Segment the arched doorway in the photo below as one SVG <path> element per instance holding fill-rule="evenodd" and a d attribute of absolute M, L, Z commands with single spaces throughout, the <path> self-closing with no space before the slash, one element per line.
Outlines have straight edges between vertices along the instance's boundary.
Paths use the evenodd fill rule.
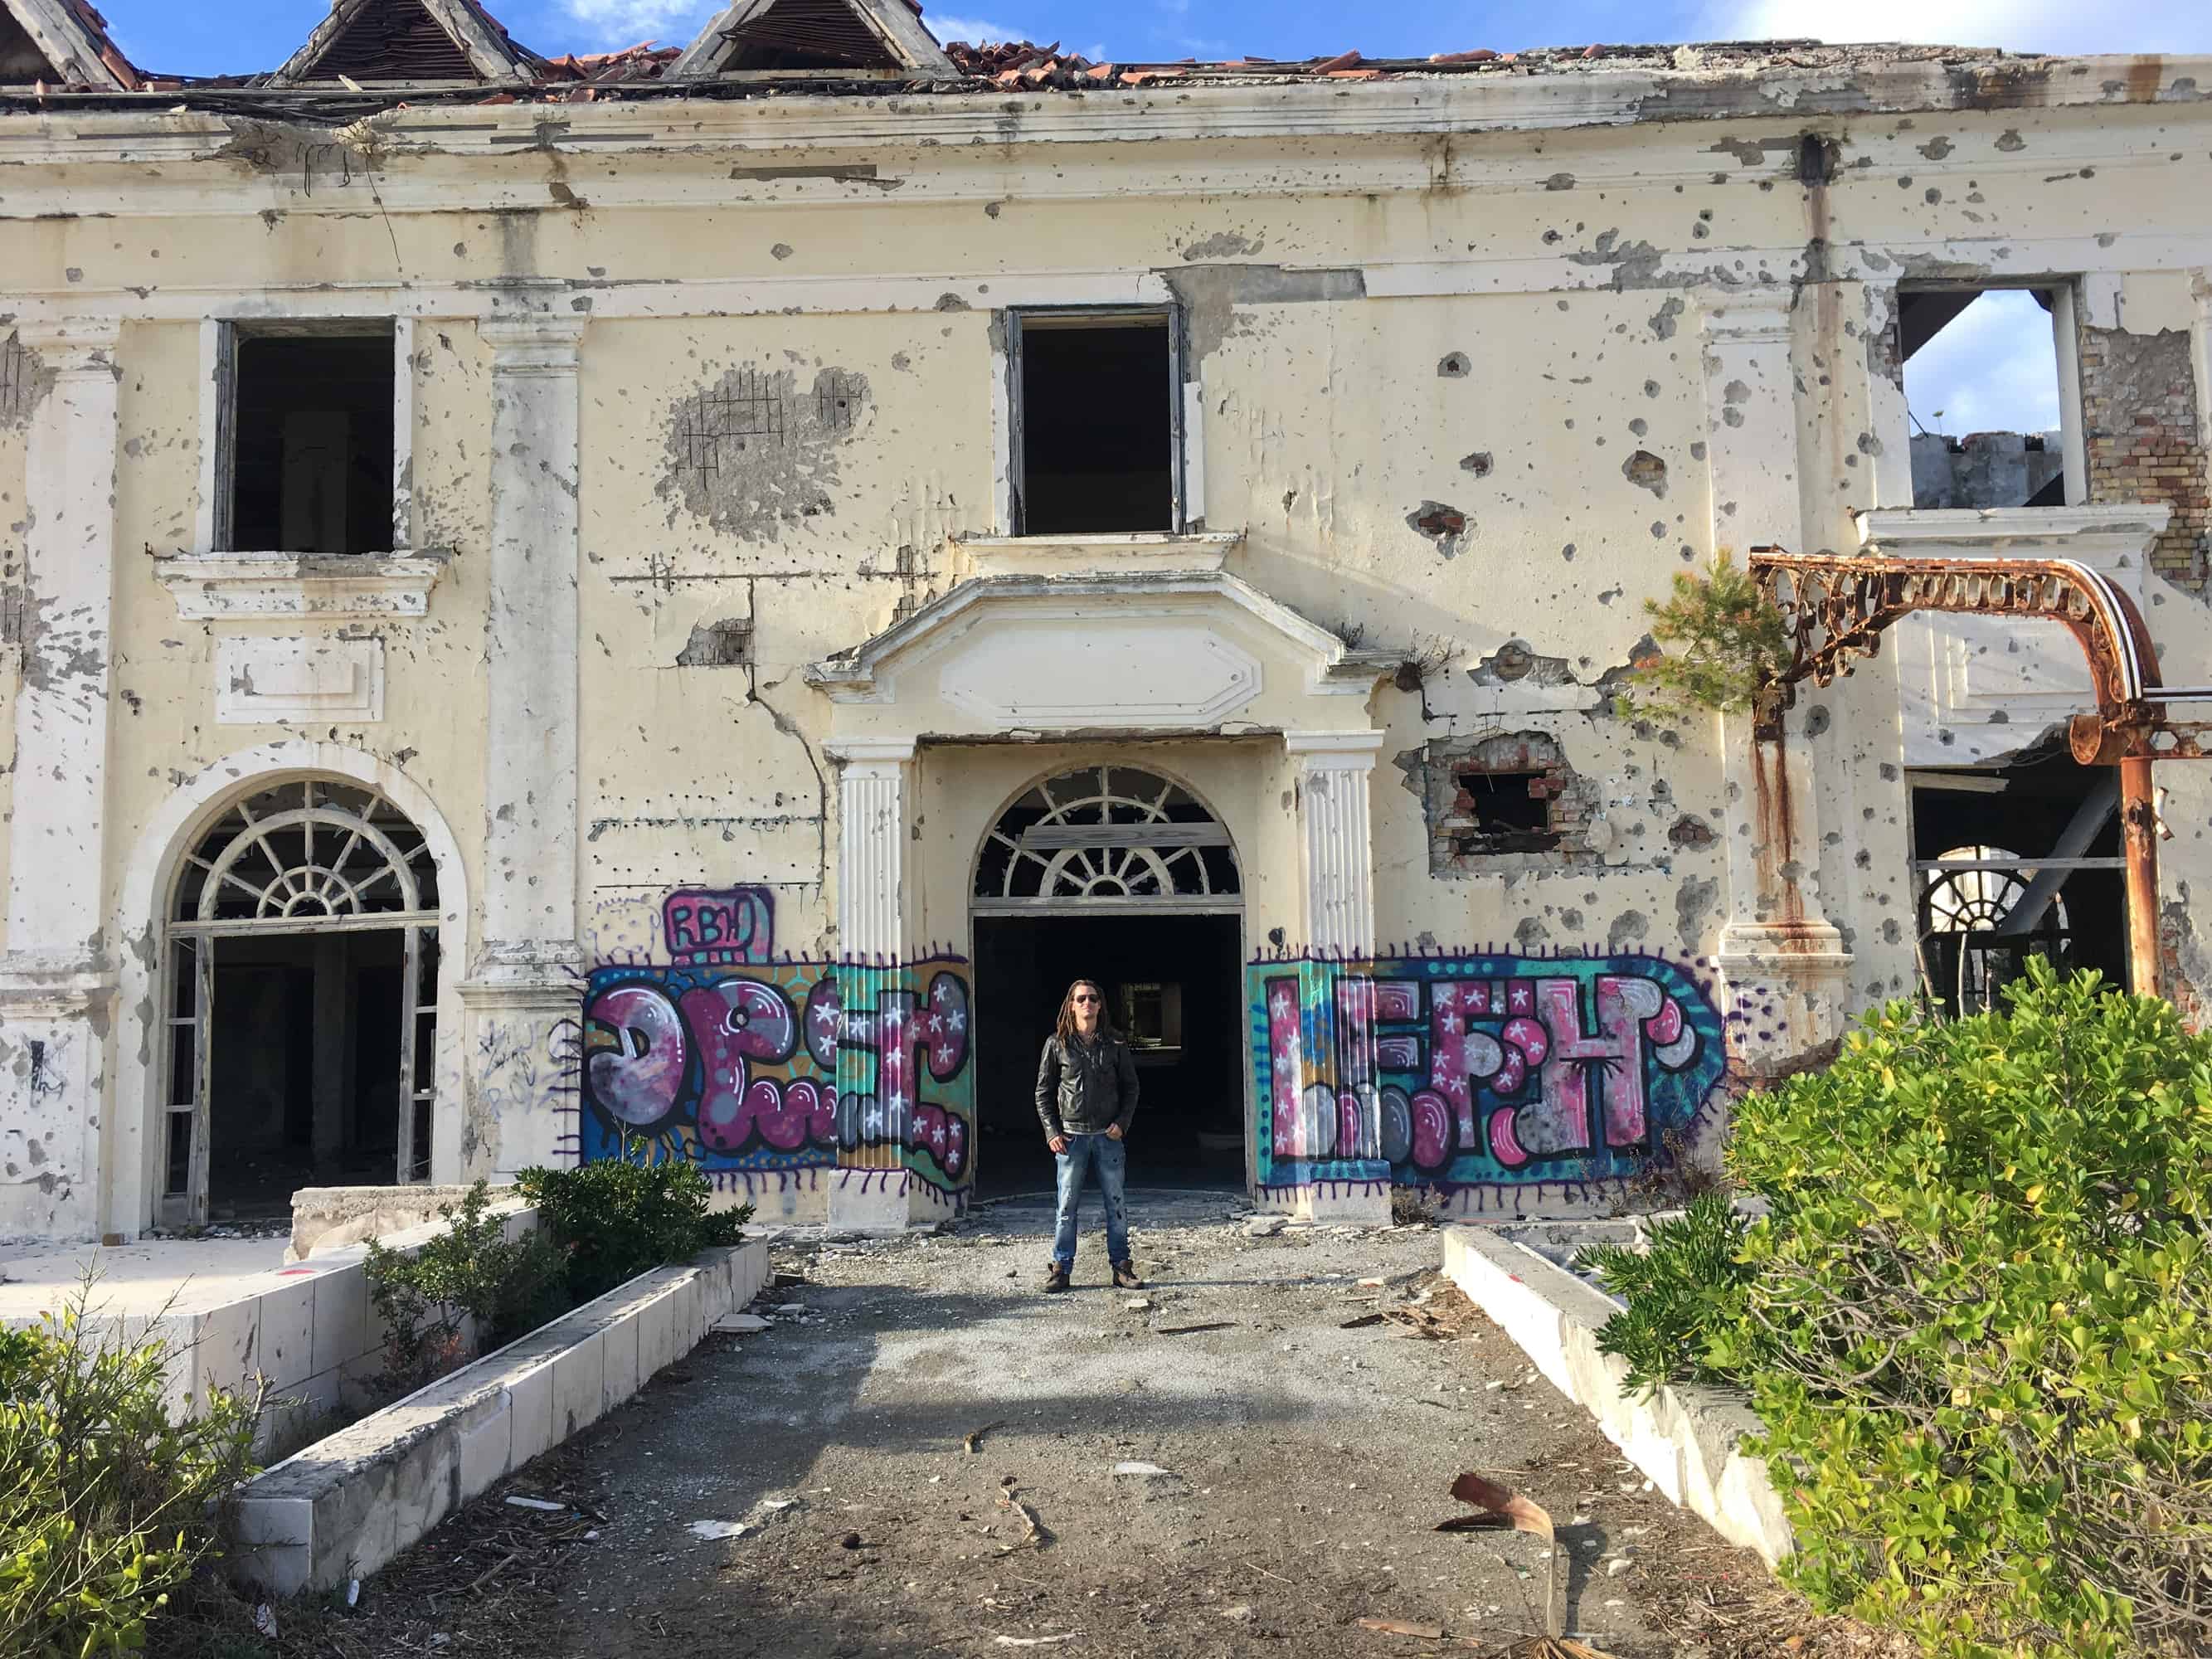
<path fill-rule="evenodd" d="M 1152 770 L 1108 762 L 1070 770 L 1032 784 L 1002 811 L 980 846 L 971 891 L 978 1079 L 976 1176 L 981 1193 L 1048 1188 L 1052 1166 L 1032 1105 L 1037 1054 L 1068 982 L 1080 975 L 1102 983 L 1110 1018 L 1135 1047 L 1144 1097 L 1132 1151 L 1139 1184 L 1242 1186 L 1245 1178 L 1242 874 L 1229 832 L 1218 817 L 1188 787 Z"/>
<path fill-rule="evenodd" d="M 344 778 L 297 776 L 258 785 L 207 823 L 179 860 L 169 902 L 162 1000 L 161 1116 L 155 1148 L 158 1219 L 168 1225 L 289 1214 L 291 1193 L 300 1186 L 404 1183 L 429 1178 L 440 953 L 438 868 L 422 830 L 378 787 Z"/>

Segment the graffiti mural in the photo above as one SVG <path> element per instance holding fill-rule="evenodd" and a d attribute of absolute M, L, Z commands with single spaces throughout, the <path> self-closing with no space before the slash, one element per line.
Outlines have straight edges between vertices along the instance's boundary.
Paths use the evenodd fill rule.
<path fill-rule="evenodd" d="M 894 966 L 773 959 L 770 912 L 763 889 L 672 894 L 664 906 L 664 935 L 676 963 L 608 964 L 590 975 L 584 996 L 583 1156 L 611 1157 L 643 1139 L 652 1158 L 685 1158 L 730 1188 L 772 1173 L 780 1182 L 826 1169 L 913 1173 L 941 1192 L 967 1186 L 974 1120 L 968 964 L 948 955 Z"/>
<path fill-rule="evenodd" d="M 1663 1150 L 1668 1134 L 1688 1130 L 1727 1070 L 1722 1019 L 1705 988 L 1687 967 L 1656 956 L 1527 957 L 1437 954 L 1354 963 L 1297 957 L 1256 961 L 1248 969 L 1261 1187 L 1381 1181 L 1448 1188 L 1545 1182 L 1598 1182 L 1636 1173 Z"/>

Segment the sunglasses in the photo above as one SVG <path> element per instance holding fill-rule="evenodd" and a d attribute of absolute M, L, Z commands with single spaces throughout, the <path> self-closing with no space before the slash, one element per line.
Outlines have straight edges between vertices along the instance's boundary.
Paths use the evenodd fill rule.
<path fill-rule="evenodd" d="M 1086 1004 L 1097 1004 L 1102 1000 L 1098 996 L 1088 993 L 1077 995 L 1072 999 L 1073 1002 L 1079 1005 Z"/>

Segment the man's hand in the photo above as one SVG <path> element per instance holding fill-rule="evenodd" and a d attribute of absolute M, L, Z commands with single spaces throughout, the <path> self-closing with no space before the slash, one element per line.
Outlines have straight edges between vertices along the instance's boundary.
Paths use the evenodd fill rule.
<path fill-rule="evenodd" d="M 1109 1137 L 1118 1141 L 1123 1139 L 1123 1132 L 1121 1127 L 1117 1123 L 1109 1126 L 1106 1133 Z"/>
<path fill-rule="evenodd" d="M 1048 1146 L 1055 1155 L 1064 1155 L 1067 1150 L 1067 1143 L 1066 1138 L 1060 1134 L 1048 1137 Z"/>

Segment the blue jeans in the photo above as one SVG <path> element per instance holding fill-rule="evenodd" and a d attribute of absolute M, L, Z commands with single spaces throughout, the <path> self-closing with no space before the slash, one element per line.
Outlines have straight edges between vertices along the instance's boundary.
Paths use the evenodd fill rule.
<path fill-rule="evenodd" d="M 1064 1269 L 1072 1267 L 1076 1254 L 1080 1200 L 1088 1176 L 1095 1171 L 1105 1207 L 1109 1261 L 1115 1265 L 1130 1260 L 1125 1204 L 1126 1147 L 1124 1141 L 1103 1133 L 1068 1134 L 1065 1136 L 1068 1151 L 1056 1155 L 1058 1203 L 1053 1261 Z"/>

